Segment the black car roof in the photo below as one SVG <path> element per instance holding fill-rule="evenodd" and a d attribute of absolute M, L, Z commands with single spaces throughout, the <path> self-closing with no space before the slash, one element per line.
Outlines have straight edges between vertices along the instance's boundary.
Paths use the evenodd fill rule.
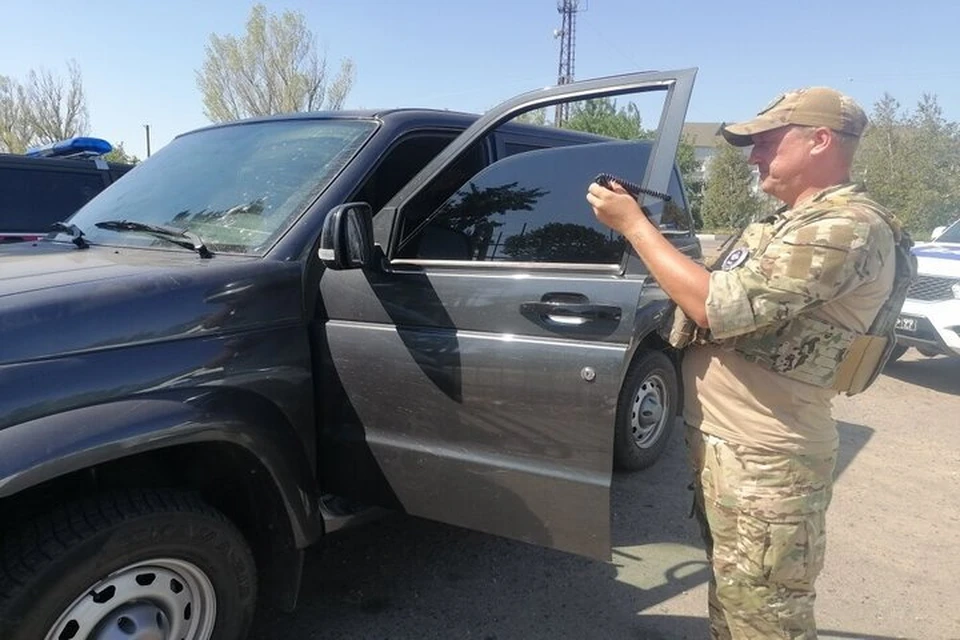
<path fill-rule="evenodd" d="M 86 168 L 95 168 L 95 157 L 52 157 L 34 156 L 6 153 L 0 153 L 0 166 L 27 165 L 37 165 L 49 168 L 75 169 L 79 167 Z M 119 170 L 130 170 L 134 165 L 120 163 L 106 162 L 110 169 Z"/>
<path fill-rule="evenodd" d="M 398 124 L 403 123 L 415 126 L 449 126 L 459 128 L 465 128 L 479 118 L 478 114 L 464 112 L 424 108 L 392 108 L 384 109 L 303 112 L 256 117 L 205 126 L 182 133 L 178 137 L 201 131 L 225 127 L 262 122 L 325 119 L 359 119 L 378 120 L 388 124 Z M 582 142 L 611 140 L 608 137 L 555 127 L 522 123 L 510 122 L 501 126 L 500 130 L 506 132 L 560 137 Z"/>

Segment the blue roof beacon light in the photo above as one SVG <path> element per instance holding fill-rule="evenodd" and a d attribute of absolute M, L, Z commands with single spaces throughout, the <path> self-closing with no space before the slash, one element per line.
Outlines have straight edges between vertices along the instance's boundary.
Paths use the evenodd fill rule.
<path fill-rule="evenodd" d="M 103 139 L 91 137 L 74 137 L 27 150 L 25 155 L 35 157 L 61 157 L 102 155 L 110 152 L 113 148 L 109 142 Z"/>

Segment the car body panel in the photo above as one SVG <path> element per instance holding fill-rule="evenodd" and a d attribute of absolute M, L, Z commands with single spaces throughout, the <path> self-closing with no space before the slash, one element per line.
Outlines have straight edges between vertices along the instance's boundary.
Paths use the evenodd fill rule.
<path fill-rule="evenodd" d="M 108 163 L 99 158 L 53 158 L 6 154 L 0 154 L 0 190 L 4 195 L 0 208 L 0 243 L 27 242 L 35 241 L 49 232 L 53 223 L 65 220 L 84 204 L 132 169 L 131 165 Z"/>
<path fill-rule="evenodd" d="M 938 239 L 933 242 L 918 244 L 912 249 L 918 264 L 918 277 L 911 287 L 902 309 L 897 328 L 897 341 L 901 344 L 918 348 L 928 355 L 939 354 L 960 358 L 960 242 L 945 242 Z"/>
<path fill-rule="evenodd" d="M 142 453 L 173 447 L 212 443 L 226 443 L 243 450 L 266 470 L 287 514 L 295 541 L 300 548 L 319 538 L 323 531 L 323 520 L 318 509 L 318 498 L 313 471 L 305 454 L 305 448 L 286 419 L 254 394 L 230 389 L 172 387 L 168 390 L 143 392 L 134 397 L 56 412 L 0 430 L 0 499 L 66 474 Z M 209 465 L 214 468 L 218 461 L 210 460 Z M 4 374 L 4 367 L 0 366 L 0 380 Z"/>
<path fill-rule="evenodd" d="M 340 417 L 322 445 L 346 467 L 377 467 L 394 499 L 407 513 L 600 558 L 610 557 L 609 493 L 612 468 L 613 427 L 620 382 L 625 373 L 646 274 L 627 272 L 628 254 L 614 264 L 537 264 L 494 261 L 419 259 L 404 252 L 404 212 L 454 164 L 502 124 L 519 113 L 564 98 L 584 98 L 651 87 L 668 88 L 661 137 L 649 144 L 647 161 L 634 167 L 644 174 L 624 176 L 666 193 L 675 169 L 673 161 L 693 74 L 640 74 L 555 88 L 511 100 L 481 117 L 426 166 L 374 217 L 375 237 L 389 262 L 383 269 L 323 272 L 319 293 L 327 318 L 316 338 L 330 354 L 329 377 L 340 391 L 341 405 L 328 409 Z M 510 163 L 537 162 L 548 166 L 558 155 L 582 152 L 564 147 L 500 159 L 470 180 L 470 189 L 482 196 L 485 171 L 511 175 Z M 610 311 L 610 317 L 555 317 L 541 309 L 553 303 L 571 302 Z M 575 196 L 585 220 L 592 215 L 583 198 L 591 177 L 603 168 L 579 178 Z"/>
<path fill-rule="evenodd" d="M 0 495 L 83 468 L 151 449 L 208 441 L 236 443 L 255 455 L 279 483 L 299 542 L 305 545 L 322 533 L 322 521 L 313 504 L 316 495 L 315 472 L 316 436 L 312 365 L 301 303 L 300 267 L 296 264 L 227 257 L 205 262 L 192 252 L 94 247 L 81 251 L 68 242 L 6 245 L 0 252 L 0 443 Z"/>

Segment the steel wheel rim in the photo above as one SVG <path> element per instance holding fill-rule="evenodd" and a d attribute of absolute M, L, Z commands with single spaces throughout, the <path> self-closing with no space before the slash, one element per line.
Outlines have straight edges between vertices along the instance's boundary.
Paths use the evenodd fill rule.
<path fill-rule="evenodd" d="M 193 563 L 173 558 L 158 558 L 132 564 L 118 570 L 84 590 L 61 615 L 45 636 L 46 640 L 209 640 L 213 633 L 216 616 L 216 592 L 208 576 Z"/>
<path fill-rule="evenodd" d="M 666 383 L 663 377 L 656 373 L 651 373 L 639 384 L 631 406 L 630 427 L 633 442 L 639 449 L 648 449 L 657 441 L 664 430 L 668 419 L 665 407 L 669 406 L 669 394 Z"/>

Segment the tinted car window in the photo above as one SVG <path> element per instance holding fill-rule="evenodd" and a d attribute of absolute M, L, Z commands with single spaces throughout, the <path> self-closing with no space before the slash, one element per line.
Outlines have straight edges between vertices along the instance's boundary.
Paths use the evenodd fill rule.
<path fill-rule="evenodd" d="M 341 119 L 317 120 L 276 120 L 205 129 L 177 138 L 81 209 L 71 221 L 83 230 L 90 242 L 142 246 L 171 246 L 148 235 L 113 232 L 97 228 L 95 223 L 108 220 L 126 220 L 174 227 L 198 233 L 212 251 L 261 255 L 297 219 L 349 161 L 376 127 L 374 121 Z"/>
<path fill-rule="evenodd" d="M 416 134 L 402 141 L 392 148 L 352 199 L 369 203 L 374 213 L 379 212 L 396 193 L 420 171 L 426 164 L 443 150 L 456 136 L 452 134 Z"/>
<path fill-rule="evenodd" d="M 47 230 L 53 223 L 66 219 L 105 188 L 104 178 L 97 172 L 72 172 L 37 169 L 1 168 L 0 176 L 0 232 L 34 232 Z"/>
<path fill-rule="evenodd" d="M 597 221 L 585 198 L 587 186 L 599 172 L 608 172 L 639 182 L 649 157 L 650 144 L 635 142 L 612 142 L 570 146 L 515 155 L 493 164 L 470 179 L 430 215 L 416 225 L 404 221 L 408 236 L 398 252 L 398 257 L 449 260 L 613 264 L 620 262 L 625 244 L 622 237 Z M 663 218 L 662 226 L 672 229 L 690 228 L 678 183 L 675 175 L 671 181 L 672 201 L 665 206 L 660 202 L 650 203 L 651 210 Z"/>
<path fill-rule="evenodd" d="M 541 145 L 526 144 L 518 142 L 511 142 L 509 141 L 504 143 L 504 150 L 505 156 L 510 156 L 537 150 L 541 150 L 545 147 Z"/>

